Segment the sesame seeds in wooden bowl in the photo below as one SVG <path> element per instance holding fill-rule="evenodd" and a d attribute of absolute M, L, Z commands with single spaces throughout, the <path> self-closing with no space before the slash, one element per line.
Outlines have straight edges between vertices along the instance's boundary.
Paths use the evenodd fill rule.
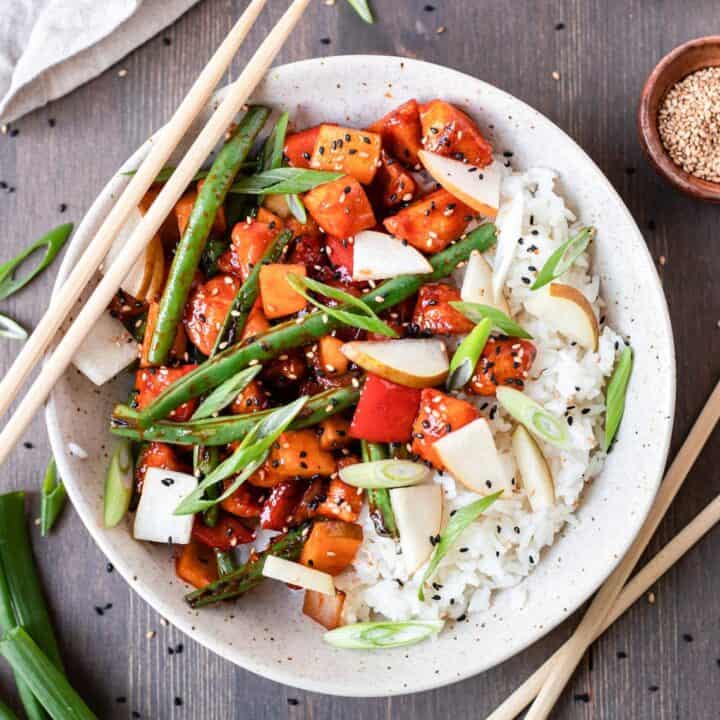
<path fill-rule="evenodd" d="M 713 202 L 720 202 L 720 36 L 710 36 L 690 41 L 680 46 L 664 57 L 651 73 L 642 92 L 638 114 L 639 131 L 643 148 L 656 170 L 677 188 L 694 197 Z"/>

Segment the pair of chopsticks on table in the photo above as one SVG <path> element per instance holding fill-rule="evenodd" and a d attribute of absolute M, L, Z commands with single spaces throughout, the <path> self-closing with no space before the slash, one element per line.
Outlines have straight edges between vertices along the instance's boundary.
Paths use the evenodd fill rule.
<path fill-rule="evenodd" d="M 720 519 L 720 495 L 625 586 L 629 576 L 654 533 L 720 417 L 720 386 L 719 382 L 669 470 L 650 513 L 631 549 L 603 586 L 572 638 L 487 719 L 511 720 L 536 698 L 527 716 L 529 720 L 546 718 L 590 643 L 612 623 Z M 220 140 L 270 66 L 284 42 L 301 17 L 310 0 L 293 0 L 227 93 L 129 239 L 123 254 L 112 264 L 59 343 L 0 435 L 0 463 L 4 462 L 72 360 L 79 347 L 117 291 L 118 287 L 195 175 Z M 0 415 L 5 413 L 38 363 L 105 257 L 116 236 L 164 166 L 195 118 L 202 111 L 267 1 L 253 0 L 210 60 L 167 125 L 153 138 L 150 150 L 63 286 L 52 300 L 48 310 L 0 384 Z"/>

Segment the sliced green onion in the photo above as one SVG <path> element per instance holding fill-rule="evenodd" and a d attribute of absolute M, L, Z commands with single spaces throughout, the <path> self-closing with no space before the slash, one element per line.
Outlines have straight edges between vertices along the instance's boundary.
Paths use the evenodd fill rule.
<path fill-rule="evenodd" d="M 297 194 L 286 194 L 285 198 L 288 208 L 292 214 L 300 223 L 305 224 L 307 221 L 307 214 L 306 209 L 299 195 Z"/>
<path fill-rule="evenodd" d="M 493 504 L 501 496 L 503 491 L 501 491 L 477 500 L 453 512 L 450 517 L 446 526 L 441 535 L 440 541 L 436 544 L 429 563 L 424 574 L 418 590 L 418 597 L 420 601 L 424 601 L 424 585 L 434 574 L 443 558 L 457 541 L 465 529 Z"/>
<path fill-rule="evenodd" d="M 545 441 L 562 449 L 567 449 L 570 444 L 570 440 L 565 423 L 522 392 L 508 387 L 498 387 L 496 391 L 496 398 L 502 407 L 528 430 Z"/>
<path fill-rule="evenodd" d="M 199 483 L 196 489 L 182 500 L 173 513 L 177 515 L 194 514 L 219 503 L 234 493 L 241 484 L 260 467 L 267 457 L 270 448 L 275 441 L 288 427 L 306 404 L 309 396 L 303 396 L 288 405 L 278 408 L 259 421 L 243 440 L 235 452 Z M 203 499 L 206 490 L 217 483 L 240 472 L 222 495 L 216 498 Z"/>
<path fill-rule="evenodd" d="M 66 489 L 57 472 L 57 467 L 54 458 L 51 458 L 46 471 L 42 487 L 41 500 L 41 532 L 42 536 L 47 536 L 50 532 L 65 505 L 67 497 Z"/>
<path fill-rule="evenodd" d="M 263 171 L 253 175 L 238 179 L 230 188 L 229 193 L 252 194 L 262 195 L 267 194 L 296 194 L 308 191 L 320 185 L 325 184 L 343 177 L 342 173 L 299 168 L 282 167 Z"/>
<path fill-rule="evenodd" d="M 193 445 L 193 475 L 200 480 L 210 474 L 220 464 L 220 450 L 218 446 L 213 446 Z M 215 527 L 219 518 L 219 513 L 220 509 L 219 505 L 213 505 L 206 510 L 203 514 L 203 521 L 206 526 L 211 527 Z M 214 499 L 219 496 L 221 488 L 217 485 L 213 485 L 206 490 L 205 497 L 208 499 Z"/>
<path fill-rule="evenodd" d="M 349 3 L 356 12 L 366 23 L 371 24 L 375 21 L 368 4 L 367 0 L 348 0 Z"/>
<path fill-rule="evenodd" d="M 323 638 L 326 643 L 342 649 L 382 649 L 406 646 L 420 642 L 441 631 L 445 622 L 441 620 L 414 620 L 412 621 L 395 621 L 363 622 L 343 626 L 325 633 Z"/>
<path fill-rule="evenodd" d="M 0 337 L 4 337 L 16 340 L 23 340 L 27 339 L 28 335 L 27 331 L 15 321 L 11 318 L 1 313 L 0 314 Z"/>
<path fill-rule="evenodd" d="M 61 249 L 74 228 L 70 222 L 56 227 L 12 259 L 0 266 L 0 300 L 5 299 L 19 290 L 32 280 L 50 264 Z M 15 272 L 24 262 L 30 256 L 43 247 L 46 248 L 44 256 L 38 265 L 22 278 L 15 278 Z"/>
<path fill-rule="evenodd" d="M 281 167 L 283 159 L 283 150 L 285 143 L 285 138 L 289 120 L 289 113 L 286 111 L 281 114 L 266 141 L 263 147 L 262 158 L 262 168 L 264 171 L 271 170 Z"/>
<path fill-rule="evenodd" d="M 219 412 L 232 403 L 239 393 L 243 391 L 258 374 L 262 369 L 262 365 L 255 365 L 247 368 L 239 372 L 216 388 L 211 394 L 207 396 L 199 406 L 193 415 L 191 420 L 198 420 L 208 418 Z"/>
<path fill-rule="evenodd" d="M 122 439 L 116 446 L 111 457 L 107 472 L 104 493 L 104 523 L 107 528 L 115 527 L 124 517 L 129 507 L 133 492 L 134 472 L 134 464 L 130 440 Z"/>
<path fill-rule="evenodd" d="M 456 390 L 461 388 L 469 382 L 479 361 L 491 332 L 493 324 L 490 318 L 485 318 L 478 323 L 457 348 L 450 362 L 448 377 L 446 381 L 447 390 Z"/>
<path fill-rule="evenodd" d="M 386 459 L 375 461 L 359 463 L 342 468 L 338 473 L 342 481 L 354 487 L 363 488 L 391 488 L 404 487 L 419 484 L 425 480 L 429 473 L 428 469 L 425 465 L 407 460 Z"/>
<path fill-rule="evenodd" d="M 606 395 L 606 420 L 605 425 L 604 448 L 606 452 L 611 446 L 623 416 L 625 405 L 626 392 L 633 365 L 633 357 L 631 348 L 627 345 L 622 352 L 608 384 Z"/>
<path fill-rule="evenodd" d="M 508 336 L 526 339 L 532 339 L 532 336 L 525 329 L 500 310 L 494 307 L 478 303 L 459 301 L 451 301 L 450 305 L 464 315 L 473 322 L 477 323 L 486 318 L 492 320 L 492 326 Z"/>
<path fill-rule="evenodd" d="M 588 245 L 597 232 L 594 227 L 584 227 L 575 235 L 570 238 L 557 249 L 548 259 L 539 272 L 530 290 L 537 290 L 563 275 L 572 266 L 575 261 L 586 249 Z"/>
<path fill-rule="evenodd" d="M 16 627 L 5 634 L 0 644 L 0 654 L 4 656 L 14 670 L 29 687 L 53 720 L 97 720 L 97 718 L 71 686 L 63 673 L 39 647 L 23 627 Z"/>
<path fill-rule="evenodd" d="M 329 316 L 349 326 L 394 338 L 398 337 L 397 333 L 377 316 L 367 303 L 343 291 L 307 277 L 289 273 L 286 278 L 289 285 L 309 302 Z M 310 295 L 307 290 L 315 292 L 360 310 L 364 314 L 362 315 L 345 310 L 328 307 Z"/>

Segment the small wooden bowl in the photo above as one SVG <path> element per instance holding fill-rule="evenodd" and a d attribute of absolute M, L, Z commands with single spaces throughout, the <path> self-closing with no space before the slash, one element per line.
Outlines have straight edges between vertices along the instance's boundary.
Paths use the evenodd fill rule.
<path fill-rule="evenodd" d="M 708 36 L 687 42 L 673 50 L 660 61 L 649 76 L 642 91 L 638 113 L 638 126 L 642 146 L 650 161 L 658 173 L 680 190 L 696 198 L 712 202 L 720 203 L 720 184 L 701 179 L 686 172 L 671 159 L 660 138 L 657 121 L 659 107 L 667 91 L 677 82 L 688 75 L 702 68 L 720 65 L 720 36 Z"/>

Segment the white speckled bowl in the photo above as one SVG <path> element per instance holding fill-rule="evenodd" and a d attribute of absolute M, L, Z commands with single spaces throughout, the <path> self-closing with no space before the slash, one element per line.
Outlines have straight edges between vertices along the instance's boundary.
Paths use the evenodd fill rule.
<path fill-rule="evenodd" d="M 521 651 L 566 618 L 598 588 L 634 539 L 655 495 L 665 463 L 672 426 L 675 392 L 675 364 L 672 334 L 665 300 L 653 263 L 636 224 L 612 186 L 586 154 L 553 123 L 517 99 L 477 79 L 446 68 L 409 59 L 374 56 L 352 56 L 310 60 L 274 69 L 255 95 L 255 100 L 287 109 L 300 128 L 327 119 L 362 127 L 409 97 L 427 99 L 438 96 L 469 109 L 498 149 L 512 149 L 517 167 L 544 165 L 557 169 L 565 180 L 563 191 L 584 221 L 599 228 L 594 254 L 611 325 L 632 338 L 637 363 L 629 389 L 626 414 L 617 443 L 601 476 L 588 488 L 577 516 L 578 525 L 564 532 L 525 584 L 529 593 L 525 608 L 507 613 L 500 595 L 483 627 L 472 620 L 445 631 L 438 640 L 404 649 L 371 653 L 336 650 L 322 643 L 322 629 L 300 613 L 301 596 L 269 582 L 239 603 L 194 612 L 182 602 L 186 588 L 176 578 L 169 548 L 135 542 L 124 525 L 110 531 L 101 527 L 102 487 L 110 438 L 106 421 L 113 403 L 124 398 L 128 377 L 97 390 L 73 369 L 57 385 L 46 413 L 52 447 L 76 510 L 111 562 L 142 597 L 185 633 L 236 664 L 277 681 L 318 692 L 350 696 L 392 695 L 430 689 L 472 676 Z M 63 281 L 128 180 L 117 174 L 94 202 L 68 249 L 57 283 Z M 67 444 L 72 440 L 87 450 L 90 458 L 84 460 L 68 455 Z M 135 168 L 147 151 L 146 143 L 122 168 Z"/>

